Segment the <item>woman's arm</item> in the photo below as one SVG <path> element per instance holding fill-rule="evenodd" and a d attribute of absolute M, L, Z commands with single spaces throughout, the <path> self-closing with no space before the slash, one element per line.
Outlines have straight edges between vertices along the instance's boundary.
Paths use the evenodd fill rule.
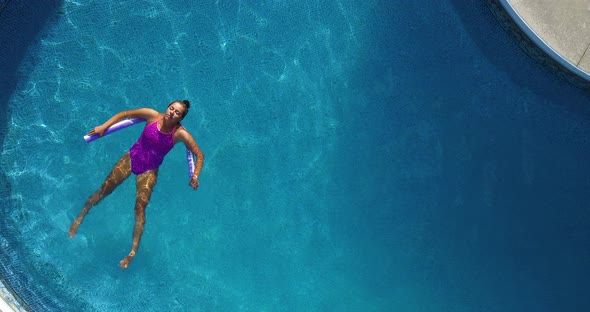
<path fill-rule="evenodd" d="M 137 109 L 131 110 L 121 112 L 125 114 L 124 118 L 140 118 L 145 119 L 147 124 L 148 124 L 156 120 L 162 114 L 157 111 L 149 108 L 141 108 Z"/>
<path fill-rule="evenodd" d="M 96 127 L 88 133 L 90 134 L 88 135 L 99 134 L 101 137 L 107 129 L 119 121 L 125 118 L 139 118 L 146 119 L 148 124 L 159 117 L 159 113 L 153 109 L 147 108 L 141 108 L 139 109 L 129 110 L 120 112 L 111 117 L 111 118 L 101 125 Z"/>
<path fill-rule="evenodd" d="M 175 138 L 177 141 L 181 141 L 185 144 L 186 148 L 190 150 L 196 157 L 196 160 L 194 173 L 189 183 L 195 190 L 199 186 L 198 176 L 199 176 L 204 163 L 204 156 L 200 148 L 197 143 L 194 139 L 192 135 L 183 127 L 182 127 L 176 131 Z"/>

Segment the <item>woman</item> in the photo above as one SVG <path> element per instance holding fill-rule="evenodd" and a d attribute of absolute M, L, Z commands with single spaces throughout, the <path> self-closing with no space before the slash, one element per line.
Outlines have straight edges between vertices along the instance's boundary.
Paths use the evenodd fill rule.
<path fill-rule="evenodd" d="M 73 222 L 68 232 L 70 237 L 74 236 L 83 219 L 88 213 L 91 208 L 97 204 L 133 173 L 136 175 L 136 189 L 135 222 L 131 251 L 120 263 L 121 268 L 125 269 L 136 254 L 144 227 L 145 219 L 145 209 L 149 201 L 157 179 L 158 169 L 166 155 L 177 142 L 183 142 L 186 146 L 196 157 L 196 161 L 194 173 L 190 180 L 189 185 L 195 190 L 199 185 L 198 177 L 203 166 L 204 156 L 191 134 L 179 123 L 189 111 L 190 105 L 188 100 L 171 102 L 164 114 L 148 108 L 143 108 L 120 112 L 115 115 L 103 124 L 94 128 L 89 134 L 103 135 L 106 129 L 122 119 L 132 117 L 146 119 L 146 126 L 138 140 L 131 148 L 129 152 L 125 153 L 116 164 L 100 188 L 92 195 L 88 199 L 78 217 Z"/>

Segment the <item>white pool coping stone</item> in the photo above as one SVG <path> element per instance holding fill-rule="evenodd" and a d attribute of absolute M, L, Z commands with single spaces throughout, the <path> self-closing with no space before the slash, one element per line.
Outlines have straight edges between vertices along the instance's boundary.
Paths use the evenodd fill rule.
<path fill-rule="evenodd" d="M 585 41 L 590 39 L 590 3 L 586 0 L 500 0 L 501 4 L 512 19 L 533 42 L 548 55 L 564 67 L 585 80 L 590 82 L 590 53 L 588 49 L 590 42 Z"/>
<path fill-rule="evenodd" d="M 0 312 L 26 312 L 17 301 L 12 294 L 5 286 L 1 280 L 0 281 Z"/>

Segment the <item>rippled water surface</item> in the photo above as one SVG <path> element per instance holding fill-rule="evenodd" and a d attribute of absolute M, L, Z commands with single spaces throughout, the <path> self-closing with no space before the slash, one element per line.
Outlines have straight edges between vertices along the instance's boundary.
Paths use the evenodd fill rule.
<path fill-rule="evenodd" d="M 0 17 L 0 117 L 0 244 L 0 272 L 34 310 L 103 311 L 581 311 L 590 305 L 584 290 L 590 286 L 589 259 L 590 117 L 588 95 L 563 82 L 529 59 L 505 34 L 482 1 L 260 1 L 48 1 L 37 5 L 11 0 Z M 206 157 L 198 192 L 187 186 L 184 146 L 177 146 L 164 161 L 147 213 L 147 224 L 138 254 L 127 270 L 118 269 L 118 261 L 129 252 L 134 216 L 135 181 L 131 178 L 90 212 L 75 238 L 69 239 L 66 231 L 88 196 L 99 186 L 117 160 L 137 140 L 142 126 L 132 127 L 87 145 L 81 136 L 119 111 L 146 106 L 162 111 L 171 100 L 186 98 L 194 104 L 183 124 L 194 134 Z"/>

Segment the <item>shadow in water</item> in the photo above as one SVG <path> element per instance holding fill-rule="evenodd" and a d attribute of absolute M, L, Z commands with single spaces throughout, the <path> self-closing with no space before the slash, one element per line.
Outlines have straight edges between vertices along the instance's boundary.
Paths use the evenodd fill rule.
<path fill-rule="evenodd" d="M 0 14 L 0 60 L 0 146 L 4 146 L 5 137 L 8 131 L 8 123 L 12 114 L 8 103 L 16 89 L 20 78 L 26 78 L 28 73 L 20 68 L 27 54 L 28 49 L 35 45 L 42 31 L 52 17 L 56 16 L 57 10 L 62 7 L 63 0 L 50 0 L 38 2 L 34 2 L 23 0 L 13 0 L 0 2 L 0 8 L 4 7 Z M 5 203 L 11 192 L 11 188 L 3 168 L 0 166 L 0 198 L 2 198 L 2 207 L 5 207 Z"/>
<path fill-rule="evenodd" d="M 45 31 L 52 22 L 59 18 L 59 13 L 63 6 L 63 0 L 30 1 L 26 0 L 11 0 L 9 1 L 0 1 L 0 5 L 3 9 L 0 14 L 0 146 L 4 146 L 12 113 L 9 102 L 18 88 L 19 83 L 26 81 L 30 71 L 39 61 L 31 51 L 39 44 L 39 40 Z M 40 311 L 57 310 L 64 299 L 54 296 L 40 289 L 39 281 L 32 272 L 44 268 L 33 268 L 25 256 L 26 246 L 22 246 L 17 238 L 19 230 L 17 224 L 7 217 L 20 209 L 18 202 L 12 199 L 12 189 L 6 173 L 5 165 L 0 163 L 0 220 L 0 235 L 8 244 L 8 248 L 0 248 L 0 275 L 31 309 Z"/>

